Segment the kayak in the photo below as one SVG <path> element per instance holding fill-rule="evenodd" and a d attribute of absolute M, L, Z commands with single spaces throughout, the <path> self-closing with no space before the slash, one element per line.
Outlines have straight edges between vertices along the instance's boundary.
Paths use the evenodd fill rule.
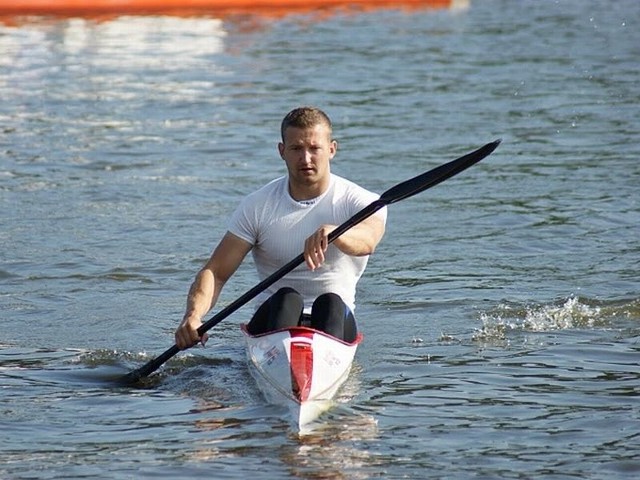
<path fill-rule="evenodd" d="M 335 396 L 348 377 L 357 348 L 364 336 L 359 332 L 354 342 L 348 343 L 318 330 L 306 327 L 295 327 L 253 336 L 249 333 L 244 323 L 242 329 L 246 342 L 246 350 L 250 371 L 266 400 L 270 403 L 287 407 L 293 427 L 302 432 L 318 419 L 320 415 L 330 409 L 335 402 Z"/>
<path fill-rule="evenodd" d="M 251 335 L 243 323 L 242 328 L 246 342 L 246 349 L 250 372 L 268 403 L 287 406 L 293 427 L 302 431 L 316 420 L 334 404 L 334 397 L 348 377 L 357 348 L 364 336 L 359 332 L 354 342 L 348 343 L 315 329 L 304 327 L 296 327 L 274 331 L 258 335 Z"/>
<path fill-rule="evenodd" d="M 235 13 L 248 14 L 252 13 L 275 14 L 291 11 L 305 11 L 341 7 L 359 8 L 363 9 L 383 7 L 405 8 L 447 8 L 457 6 L 462 1 L 467 4 L 469 0 L 300 0 L 95 0 L 91 1 L 83 0 L 0 0 L 0 16 L 25 15 L 88 16 L 135 14 L 166 14 L 181 15 Z"/>

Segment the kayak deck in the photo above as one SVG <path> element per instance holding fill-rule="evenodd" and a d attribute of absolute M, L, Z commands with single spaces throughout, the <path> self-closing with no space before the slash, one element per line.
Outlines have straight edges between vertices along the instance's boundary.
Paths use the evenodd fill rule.
<path fill-rule="evenodd" d="M 346 343 L 321 331 L 306 327 L 297 327 L 285 329 L 254 336 L 248 333 L 246 325 L 241 325 L 245 336 L 250 370 L 265 398 L 269 403 L 287 406 L 294 426 L 301 431 L 307 425 L 313 422 L 333 405 L 335 395 L 348 377 L 357 348 L 363 338 L 360 332 L 354 342 Z"/>

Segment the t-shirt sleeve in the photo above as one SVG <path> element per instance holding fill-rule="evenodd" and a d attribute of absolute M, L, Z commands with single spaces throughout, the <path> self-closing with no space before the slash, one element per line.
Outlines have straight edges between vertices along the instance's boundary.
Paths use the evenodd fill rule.
<path fill-rule="evenodd" d="M 247 197 L 240 202 L 240 203 L 230 218 L 228 224 L 228 231 L 254 246 L 257 242 L 257 228 L 255 218 L 255 214 Z"/>
<path fill-rule="evenodd" d="M 349 215 L 353 215 L 380 198 L 379 194 L 370 191 L 357 185 L 352 192 L 352 211 Z M 377 211 L 374 215 L 382 220 L 386 225 L 387 213 L 387 208 L 386 206 Z"/>

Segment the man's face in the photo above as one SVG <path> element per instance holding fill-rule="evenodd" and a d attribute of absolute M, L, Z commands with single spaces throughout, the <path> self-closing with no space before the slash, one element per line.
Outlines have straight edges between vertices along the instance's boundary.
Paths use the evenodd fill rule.
<path fill-rule="evenodd" d="M 279 143 L 278 147 L 281 156 L 286 163 L 292 187 L 312 187 L 316 185 L 321 187 L 324 182 L 328 185 L 330 170 L 330 161 L 335 155 L 337 148 L 337 143 L 331 139 L 331 130 L 325 125 L 320 124 L 310 128 L 300 128 L 290 127 L 285 131 L 284 142 Z"/>

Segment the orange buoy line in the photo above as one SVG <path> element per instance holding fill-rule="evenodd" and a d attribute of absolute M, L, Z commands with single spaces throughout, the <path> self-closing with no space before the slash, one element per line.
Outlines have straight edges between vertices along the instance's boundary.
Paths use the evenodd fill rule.
<path fill-rule="evenodd" d="M 282 13 L 288 11 L 305 11 L 343 7 L 363 9 L 380 8 L 451 8 L 461 0 L 288 0 L 89 0 L 0 0 L 0 16 L 85 16 L 158 14 L 183 15 L 234 13 Z"/>

